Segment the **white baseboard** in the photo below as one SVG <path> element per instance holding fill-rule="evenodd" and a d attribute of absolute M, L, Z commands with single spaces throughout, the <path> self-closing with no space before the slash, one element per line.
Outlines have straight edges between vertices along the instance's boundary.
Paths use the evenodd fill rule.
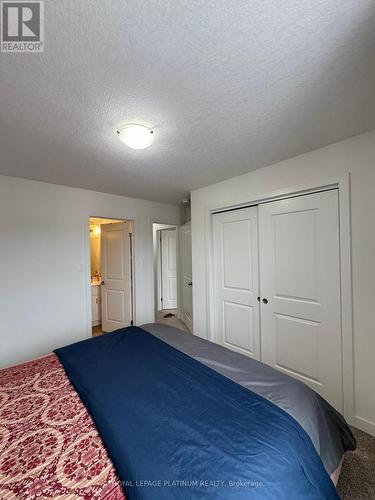
<path fill-rule="evenodd" d="M 356 415 L 353 420 L 353 426 L 375 437 L 375 423 L 368 420 L 362 417 L 360 417 Z"/>

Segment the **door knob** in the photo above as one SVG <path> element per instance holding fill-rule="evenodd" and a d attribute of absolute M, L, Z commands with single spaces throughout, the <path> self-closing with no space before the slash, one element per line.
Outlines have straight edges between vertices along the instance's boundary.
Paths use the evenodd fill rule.
<path fill-rule="evenodd" d="M 192 286 L 192 282 L 190 282 L 192 281 L 188 282 L 188 286 L 192 287 L 190 286 Z"/>
<path fill-rule="evenodd" d="M 105 282 L 103 281 L 101 281 L 101 285 L 105 285 Z"/>
<path fill-rule="evenodd" d="M 257 299 L 258 302 L 260 302 L 260 296 L 258 296 Z"/>
<path fill-rule="evenodd" d="M 262 301 L 265 305 L 266 304 L 268 303 L 268 299 L 264 298 L 263 297 Z"/>

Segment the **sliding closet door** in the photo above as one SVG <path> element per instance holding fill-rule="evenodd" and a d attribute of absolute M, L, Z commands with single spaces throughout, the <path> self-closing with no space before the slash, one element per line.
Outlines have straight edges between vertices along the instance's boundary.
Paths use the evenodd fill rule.
<path fill-rule="evenodd" d="M 341 343 L 340 301 L 339 233 L 338 212 L 338 194 L 335 190 L 259 205 L 259 237 L 261 292 L 261 343 L 262 361 L 308 384 L 338 409 L 342 410 L 342 366 Z"/>
<path fill-rule="evenodd" d="M 214 282 L 215 327 L 216 339 L 219 344 L 259 360 L 260 354 L 259 325 L 259 304 L 257 300 L 259 285 L 258 254 L 258 232 L 257 207 L 249 207 L 249 208 L 216 214 L 213 217 L 214 271 Z"/>

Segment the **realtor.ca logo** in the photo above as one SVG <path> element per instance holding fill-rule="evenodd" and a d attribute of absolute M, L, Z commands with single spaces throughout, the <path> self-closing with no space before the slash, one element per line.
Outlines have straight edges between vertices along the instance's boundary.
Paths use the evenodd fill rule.
<path fill-rule="evenodd" d="M 39 1 L 26 0 L 22 1 L 1 1 L 1 52 L 19 52 L 23 53 L 44 52 L 44 1 Z"/>

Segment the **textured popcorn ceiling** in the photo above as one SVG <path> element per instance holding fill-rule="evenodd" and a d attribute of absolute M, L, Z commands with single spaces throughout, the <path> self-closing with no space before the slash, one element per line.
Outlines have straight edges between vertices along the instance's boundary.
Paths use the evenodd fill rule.
<path fill-rule="evenodd" d="M 45 2 L 45 54 L 0 54 L 0 173 L 61 184 L 173 203 L 185 196 L 186 192 L 308 151 L 357 134 L 375 127 L 375 2 L 371 0 L 51 0 Z M 138 151 L 127 149 L 112 132 L 123 121 L 138 121 L 155 127 L 155 143 L 149 149 Z"/>

